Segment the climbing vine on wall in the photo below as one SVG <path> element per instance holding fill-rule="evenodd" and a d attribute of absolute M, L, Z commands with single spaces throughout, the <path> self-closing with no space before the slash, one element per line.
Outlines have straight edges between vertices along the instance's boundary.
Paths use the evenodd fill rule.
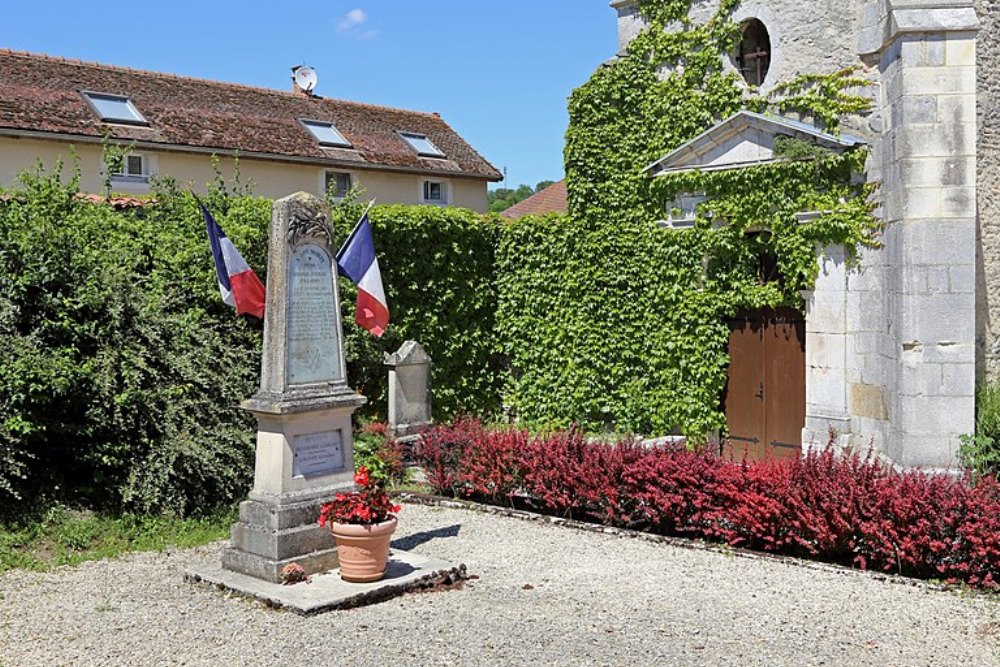
<path fill-rule="evenodd" d="M 853 68 L 822 74 L 806 74 L 784 83 L 767 96 L 745 85 L 722 62 L 738 41 L 741 27 L 731 18 L 737 1 L 723 0 L 710 20 L 698 24 L 689 17 L 690 0 L 645 0 L 638 8 L 647 26 L 615 60 L 603 66 L 571 96 L 565 157 L 569 202 L 569 216 L 524 219 L 511 224 L 501 240 L 498 273 L 500 301 L 498 320 L 502 348 L 513 369 L 507 401 L 528 422 L 564 426 L 570 423 L 655 434 L 678 430 L 697 438 L 726 425 L 719 401 L 726 380 L 728 318 L 744 307 L 802 306 L 801 290 L 811 287 L 817 272 L 816 249 L 840 243 L 852 252 L 877 243 L 878 221 L 872 214 L 871 189 L 856 175 L 863 172 L 866 151 L 824 152 L 786 146 L 785 160 L 737 171 L 680 173 L 651 179 L 643 168 L 740 109 L 799 115 L 836 134 L 841 116 L 866 110 L 869 100 L 856 91 L 869 83 Z M 682 192 L 705 193 L 709 199 L 698 207 L 693 228 L 679 231 L 657 227 L 673 197 Z M 774 257 L 783 280 L 762 280 L 760 258 Z M 804 225 L 795 214 L 808 211 L 820 212 Z"/>

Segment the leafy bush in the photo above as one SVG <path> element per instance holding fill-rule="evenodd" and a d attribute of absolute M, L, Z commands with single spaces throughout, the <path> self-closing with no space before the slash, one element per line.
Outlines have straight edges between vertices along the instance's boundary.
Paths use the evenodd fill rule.
<path fill-rule="evenodd" d="M 354 463 L 355 470 L 365 467 L 373 478 L 390 487 L 400 485 L 406 482 L 408 477 L 403 451 L 398 442 L 391 438 L 384 423 L 372 422 L 355 431 L 353 443 Z"/>
<path fill-rule="evenodd" d="M 438 426 L 424 433 L 420 454 L 435 491 L 497 503 L 516 499 L 544 512 L 664 534 L 708 538 L 751 549 L 825 560 L 870 569 L 994 588 L 1000 583 L 1000 484 L 990 475 L 973 484 L 970 480 L 918 472 L 897 472 L 873 459 L 854 454 L 838 456 L 830 449 L 787 460 L 740 464 L 708 453 L 660 447 L 645 448 L 628 439 L 613 443 L 590 443 L 577 431 L 530 437 L 525 431 L 488 429 L 472 419 Z"/>
<path fill-rule="evenodd" d="M 200 213 L 192 197 L 164 181 L 147 207 L 122 211 L 78 197 L 76 180 L 63 184 L 56 174 L 23 174 L 18 188 L 0 196 L 0 502 L 25 498 L 149 512 L 165 510 L 184 515 L 243 498 L 252 480 L 255 423 L 238 405 L 255 391 L 259 375 L 262 322 L 236 316 L 220 299 Z M 435 410 L 448 416 L 461 406 L 487 414 L 499 407 L 500 365 L 494 345 L 495 292 L 494 273 L 495 222 L 470 211 L 432 207 L 376 206 L 372 215 L 393 322 L 385 338 L 376 339 L 353 323 L 354 287 L 340 281 L 350 382 L 370 398 L 370 412 L 385 415 L 387 370 L 381 357 L 410 337 L 421 342 L 434 358 Z M 203 199 L 245 258 L 265 281 L 270 201 L 234 194 L 230 185 L 219 179 Z M 335 207 L 333 219 L 343 238 L 361 213 L 359 206 Z"/>
<path fill-rule="evenodd" d="M 235 317 L 219 298 L 200 216 L 189 197 L 165 197 L 157 205 L 126 213 L 78 198 L 75 181 L 64 186 L 56 175 L 24 174 L 20 189 L 7 194 L 0 206 L 0 488 L 13 496 L 45 494 L 52 497 L 144 511 L 166 509 L 183 514 L 229 502 L 245 494 L 252 476 L 253 421 L 235 406 L 253 391 L 258 375 L 261 323 Z M 216 197 L 214 209 L 233 241 L 259 263 L 268 217 L 268 201 L 247 198 L 230 200 Z"/>
<path fill-rule="evenodd" d="M 1000 381 L 987 381 L 979 389 L 976 396 L 976 425 L 974 434 L 963 436 L 959 454 L 964 466 L 978 475 L 995 474 L 1000 471 Z"/>
<path fill-rule="evenodd" d="M 354 323 L 356 288 L 344 278 L 340 282 L 348 375 L 370 402 L 364 410 L 369 416 L 386 415 L 388 396 L 384 352 L 394 352 L 405 340 L 417 340 L 433 359 L 432 376 L 435 414 L 447 419 L 458 413 L 492 414 L 499 410 L 502 362 L 496 354 L 495 331 L 496 310 L 495 247 L 500 229 L 495 220 L 464 209 L 418 206 L 391 205 L 374 207 L 369 215 L 392 320 L 384 337 L 375 338 Z M 339 242 L 346 238 L 364 209 L 358 205 L 333 207 L 332 216 Z"/>

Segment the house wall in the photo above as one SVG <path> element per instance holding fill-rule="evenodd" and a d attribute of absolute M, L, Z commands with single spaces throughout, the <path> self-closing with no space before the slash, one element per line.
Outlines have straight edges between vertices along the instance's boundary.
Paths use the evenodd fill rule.
<path fill-rule="evenodd" d="M 324 195 L 325 171 L 348 171 L 363 189 L 365 198 L 377 198 L 380 203 L 422 204 L 423 180 L 435 180 L 445 182 L 446 204 L 483 212 L 487 211 L 487 181 L 480 179 L 429 176 L 414 174 L 338 168 L 246 158 L 239 158 L 240 180 L 245 183 L 252 182 L 254 194 L 274 199 L 299 191 L 305 191 L 315 195 Z M 95 144 L 83 143 L 72 145 L 64 142 L 23 138 L 0 137 L 0 186 L 11 186 L 19 173 L 41 162 L 47 169 L 53 169 L 60 159 L 64 162 L 63 174 L 68 180 L 76 154 L 81 170 L 81 191 L 100 193 L 103 189 L 101 147 Z M 164 151 L 138 150 L 134 152 L 151 158 L 152 172 L 162 176 L 174 176 L 182 186 L 202 192 L 215 177 L 211 155 Z M 137 194 L 149 192 L 145 184 L 113 183 L 114 192 Z M 224 157 L 219 159 L 219 169 L 227 179 L 233 179 L 234 159 Z"/>

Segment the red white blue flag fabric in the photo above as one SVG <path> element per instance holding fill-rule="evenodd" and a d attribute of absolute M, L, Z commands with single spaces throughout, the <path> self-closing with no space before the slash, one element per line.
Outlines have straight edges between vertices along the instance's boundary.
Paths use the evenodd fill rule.
<path fill-rule="evenodd" d="M 219 288 L 223 301 L 236 309 L 237 315 L 247 313 L 263 319 L 266 294 L 264 286 L 203 204 L 198 203 L 203 215 L 216 270 Z"/>
<path fill-rule="evenodd" d="M 382 336 L 389 323 L 389 313 L 378 262 L 375 252 L 371 226 L 367 211 L 361 218 L 337 255 L 337 261 L 340 273 L 357 285 L 358 291 L 355 319 L 359 325 L 377 337 Z"/>

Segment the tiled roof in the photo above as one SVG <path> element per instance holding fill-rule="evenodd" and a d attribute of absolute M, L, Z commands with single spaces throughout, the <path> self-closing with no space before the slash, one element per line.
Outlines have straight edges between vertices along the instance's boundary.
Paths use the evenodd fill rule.
<path fill-rule="evenodd" d="M 130 69 L 0 49 L 0 134 L 43 132 L 49 134 L 68 135 L 67 139 L 99 141 L 105 134 L 146 147 L 160 145 L 191 150 L 233 152 L 252 156 L 414 172 L 431 172 L 500 180 L 501 174 L 436 114 L 411 111 L 247 86 Z M 148 122 L 147 126 L 102 123 L 82 95 L 81 90 L 127 96 Z M 320 147 L 310 133 L 300 124 L 299 119 L 332 122 L 354 149 Z M 443 159 L 420 157 L 399 135 L 400 131 L 424 134 L 447 156 Z"/>
<path fill-rule="evenodd" d="M 507 209 L 501 212 L 502 216 L 511 219 L 519 218 L 525 215 L 567 211 L 567 194 L 565 181 L 561 180 Z"/>

